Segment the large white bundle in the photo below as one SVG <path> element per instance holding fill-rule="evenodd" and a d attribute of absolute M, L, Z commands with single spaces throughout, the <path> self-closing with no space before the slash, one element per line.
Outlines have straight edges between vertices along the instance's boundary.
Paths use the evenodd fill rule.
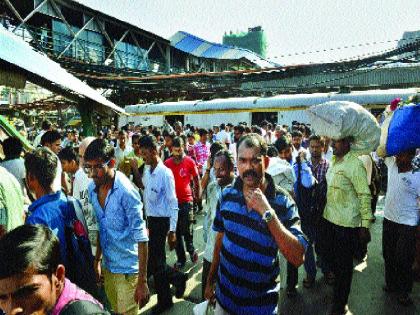
<path fill-rule="evenodd" d="M 353 102 L 339 101 L 332 101 L 321 104 L 312 106 L 306 111 L 311 122 L 313 128 L 318 135 L 325 136 L 335 139 L 340 139 L 351 136 L 354 140 L 351 149 L 358 154 L 367 154 L 373 151 L 378 147 L 380 138 L 381 130 L 374 116 L 361 106 Z"/>

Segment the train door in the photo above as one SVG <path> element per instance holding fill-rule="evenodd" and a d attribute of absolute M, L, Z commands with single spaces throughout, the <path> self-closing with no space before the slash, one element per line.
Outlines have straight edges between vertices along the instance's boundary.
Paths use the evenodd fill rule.
<path fill-rule="evenodd" d="M 165 116 L 165 120 L 172 126 L 173 126 L 175 122 L 180 121 L 183 125 L 184 127 L 184 115 L 167 115 L 169 116 Z"/>
<path fill-rule="evenodd" d="M 253 114 L 252 112 L 252 117 L 251 121 L 252 125 L 262 126 L 261 125 L 262 121 L 266 120 L 267 121 L 273 124 L 277 123 L 278 119 L 278 113 L 276 112 L 254 112 Z"/>

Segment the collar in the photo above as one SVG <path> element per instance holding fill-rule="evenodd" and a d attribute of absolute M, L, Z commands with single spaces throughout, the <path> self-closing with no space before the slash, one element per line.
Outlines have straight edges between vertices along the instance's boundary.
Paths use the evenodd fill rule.
<path fill-rule="evenodd" d="M 271 176 L 267 173 L 264 174 L 264 175 L 267 182 L 267 186 L 265 191 L 264 193 L 268 200 L 269 199 L 273 199 L 275 196 L 276 192 L 276 188 L 274 182 L 274 181 Z M 243 182 L 239 175 L 234 181 L 233 187 L 238 191 L 241 191 L 239 192 L 243 193 Z"/>
<path fill-rule="evenodd" d="M 164 164 L 162 160 L 160 158 L 159 161 L 153 171 L 152 172 L 149 164 L 149 174 L 151 175 L 155 173 L 155 171 L 156 171 L 161 168 L 164 167 Z"/>
<path fill-rule="evenodd" d="M 36 208 L 45 204 L 52 201 L 55 201 L 61 198 L 62 194 L 64 195 L 61 191 L 61 190 L 54 193 L 47 194 L 34 201 L 29 207 L 28 210 L 29 212 L 33 212 Z"/>
<path fill-rule="evenodd" d="M 354 156 L 354 153 L 351 151 L 349 151 L 343 158 L 339 163 L 345 162 Z M 334 156 L 333 154 L 332 161 L 331 159 L 332 163 L 332 164 L 336 164 L 337 163 L 336 158 L 335 154 Z"/>

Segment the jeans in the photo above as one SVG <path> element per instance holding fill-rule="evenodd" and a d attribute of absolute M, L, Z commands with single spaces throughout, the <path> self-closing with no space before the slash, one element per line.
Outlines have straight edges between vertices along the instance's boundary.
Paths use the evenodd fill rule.
<path fill-rule="evenodd" d="M 175 250 L 177 255 L 177 261 L 182 264 L 185 264 L 186 260 L 185 246 L 186 248 L 190 255 L 194 255 L 195 249 L 193 243 L 193 225 L 191 221 L 192 215 L 192 203 L 190 202 L 179 204 L 178 218 L 176 234 L 177 241 Z M 184 248 L 184 241 L 186 243 Z"/>

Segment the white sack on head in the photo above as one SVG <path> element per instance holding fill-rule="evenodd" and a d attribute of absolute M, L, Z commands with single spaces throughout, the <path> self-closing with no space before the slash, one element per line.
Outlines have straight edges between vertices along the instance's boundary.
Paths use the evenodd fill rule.
<path fill-rule="evenodd" d="M 373 151 L 378 147 L 381 133 L 380 128 L 374 116 L 360 105 L 352 102 L 342 101 L 332 101 L 321 104 L 312 106 L 306 110 L 311 123 L 312 127 L 317 135 L 329 137 L 335 139 L 340 139 L 351 136 L 355 139 L 351 147 L 353 152 L 360 154 L 367 154 Z"/>

